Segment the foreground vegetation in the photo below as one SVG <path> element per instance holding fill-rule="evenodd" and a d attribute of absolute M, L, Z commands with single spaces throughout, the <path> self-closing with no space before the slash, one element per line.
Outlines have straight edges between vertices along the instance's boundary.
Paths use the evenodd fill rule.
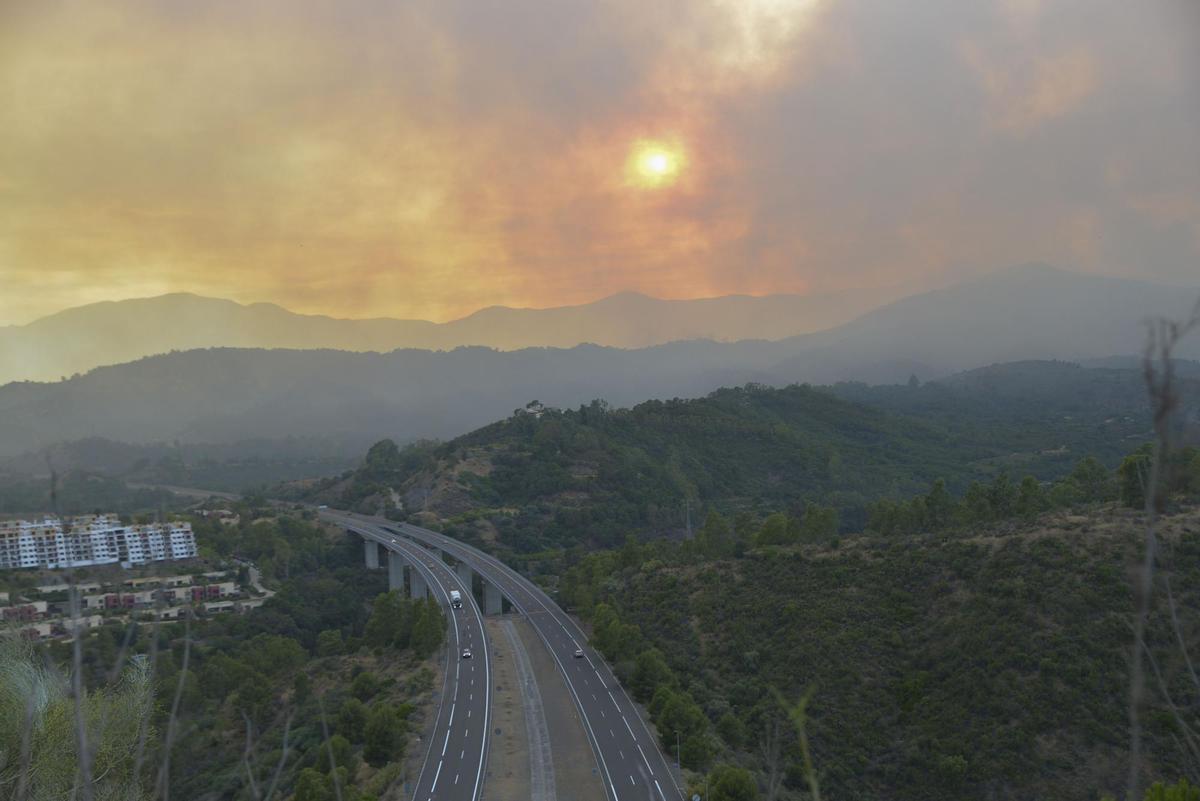
<path fill-rule="evenodd" d="M 92 704 L 121 714 L 89 713 L 97 722 L 89 741 L 102 747 L 92 760 L 96 798 L 252 799 L 293 797 L 297 801 L 369 801 L 408 777 L 408 738 L 425 724 L 436 680 L 434 655 L 441 651 L 446 621 L 435 601 L 410 601 L 387 591 L 383 576 L 362 570 L 360 542 L 299 518 L 242 505 L 239 526 L 196 518 L 197 537 L 206 552 L 259 562 L 278 592 L 261 607 L 246 614 L 203 617 L 168 623 L 109 623 L 83 640 L 77 657 L 71 643 L 51 643 L 44 656 L 24 660 L 50 698 L 36 709 L 49 735 L 36 734 L 29 746 L 36 756 L 29 774 L 41 778 L 46 759 L 55 763 L 54 777 L 68 789 L 80 774 L 73 724 L 68 679 L 74 665 Z M 21 659 L 0 661 L 0 712 L 10 721 L 21 719 L 23 690 L 32 679 L 4 667 Z M 5 770 L 21 752 L 20 726 L 5 730 Z M 0 780 L 9 790 L 18 786 L 0 773 Z M 67 797 L 67 794 L 31 794 L 31 798 Z M 109 796 L 99 792 L 110 784 L 117 788 Z M 118 760 L 105 756 L 115 748 Z"/>
<path fill-rule="evenodd" d="M 980 524 L 949 523 L 935 532 L 862 534 L 807 543 L 803 537 L 779 539 L 778 529 L 803 529 L 778 514 L 738 528 L 713 513 L 694 541 L 678 544 L 628 542 L 622 549 L 579 557 L 564 576 L 561 599 L 591 621 L 594 641 L 637 697 L 646 702 L 666 748 L 674 749 L 680 732 L 682 762 L 693 771 L 747 769 L 766 798 L 802 796 L 809 782 L 788 706 L 808 695 L 806 731 L 822 789 L 833 799 L 1044 798 L 1094 800 L 1123 788 L 1129 736 L 1126 705 L 1132 595 L 1126 573 L 1140 551 L 1140 529 L 1137 515 L 1112 504 Z M 1164 526 L 1165 564 L 1180 609 L 1200 606 L 1200 508 L 1180 509 Z M 1162 693 L 1155 693 L 1148 711 L 1144 773 L 1148 779 L 1191 774 L 1183 734 Z M 1183 662 L 1164 610 L 1158 609 L 1151 628 L 1153 648 L 1166 684 L 1178 698 L 1190 699 Z M 1185 720 L 1195 727 L 1194 705 Z"/>

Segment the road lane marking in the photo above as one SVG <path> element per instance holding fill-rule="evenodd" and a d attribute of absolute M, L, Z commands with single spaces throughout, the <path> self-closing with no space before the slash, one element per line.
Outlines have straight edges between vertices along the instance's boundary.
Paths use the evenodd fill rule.
<path fill-rule="evenodd" d="M 460 545 L 457 541 L 405 524 L 404 528 L 409 529 L 409 536 L 414 536 L 435 543 L 434 547 L 441 545 L 447 546 L 447 550 L 457 557 L 465 553 L 471 557 L 463 561 L 475 560 L 476 564 L 482 564 L 486 568 L 478 572 L 485 572 L 489 568 L 499 571 L 501 576 L 509 578 L 507 574 L 511 570 L 499 562 L 480 554 L 473 549 L 467 550 Z M 514 600 L 522 599 L 531 605 L 536 604 L 541 609 L 535 609 L 531 612 L 520 608 L 518 610 L 527 616 L 550 614 L 563 630 L 569 632 L 565 624 L 561 618 L 546 606 L 547 601 L 531 592 L 526 590 L 523 584 L 496 580 L 496 585 L 510 594 L 510 598 Z M 611 789 L 613 801 L 619 800 L 619 795 L 612 777 L 608 770 L 602 752 L 597 751 L 596 755 L 600 762 L 600 766 L 608 779 L 608 784 Z M 552 654 L 565 674 L 565 666 L 553 648 Z M 587 712 L 581 708 L 585 724 L 590 731 L 591 727 L 587 719 Z M 589 656 L 586 661 L 594 671 L 596 667 Z M 546 640 L 546 633 L 539 629 L 539 634 Z M 608 689 L 601 676 L 600 682 Z M 598 743 L 593 736 L 593 742 L 598 748 Z M 420 534 L 412 534 L 413 530 Z M 578 695 L 575 702 L 579 703 Z M 572 686 L 569 679 L 568 686 Z"/>

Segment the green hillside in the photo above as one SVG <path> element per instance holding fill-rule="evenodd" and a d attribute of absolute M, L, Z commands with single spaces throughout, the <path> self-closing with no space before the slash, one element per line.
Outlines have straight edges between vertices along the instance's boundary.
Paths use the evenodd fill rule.
<path fill-rule="evenodd" d="M 648 704 L 671 751 L 681 730 L 683 762 L 698 772 L 726 763 L 748 768 L 765 790 L 777 774 L 786 798 L 800 798 L 805 778 L 795 729 L 787 720 L 779 699 L 792 703 L 811 692 L 806 730 L 825 797 L 854 801 L 927 801 L 962 798 L 1096 800 L 1106 793 L 1121 796 L 1128 763 L 1128 653 L 1133 600 L 1127 573 L 1137 557 L 1140 529 L 1136 516 L 1107 506 L 1084 515 L 1059 513 L 1026 523 L 1011 521 L 917 536 L 858 535 L 831 545 L 754 546 L 763 536 L 761 523 L 740 535 L 714 520 L 709 523 L 747 546 L 742 556 L 713 556 L 707 530 L 695 543 L 635 545 L 580 558 L 566 573 L 560 598 L 594 623 L 594 642 L 614 662 L 624 683 Z M 1169 574 L 1189 634 L 1200 599 L 1200 510 L 1193 508 L 1168 519 L 1160 575 Z M 1154 686 L 1146 713 L 1146 780 L 1187 776 L 1188 761 L 1179 744 L 1180 727 Z M 1161 602 L 1151 625 L 1151 646 L 1166 682 L 1185 706 L 1193 696 Z M 1194 708 L 1184 717 L 1195 726 Z"/>
<path fill-rule="evenodd" d="M 720 390 L 696 400 L 649 401 L 624 410 L 599 402 L 568 410 L 532 408 L 443 444 L 420 444 L 401 451 L 387 441 L 376 446 L 354 474 L 302 489 L 308 497 L 365 511 L 389 508 L 400 516 L 423 512 L 425 521 L 452 527 L 453 534 L 511 551 L 528 552 L 576 544 L 615 545 L 630 533 L 683 536 L 688 524 L 713 509 L 726 513 L 788 509 L 797 514 L 810 502 L 837 509 L 843 531 L 861 530 L 867 523 L 870 504 L 882 498 L 904 498 L 925 490 L 940 477 L 954 493 L 1007 472 L 1015 483 L 1027 474 L 1045 482 L 1069 473 L 1084 456 L 1095 455 L 1110 468 L 1148 436 L 1144 394 L 1136 370 L 1088 370 L 1065 363 L 1028 363 L 990 368 L 937 384 L 872 387 L 861 385 L 771 388 L 756 385 Z"/>

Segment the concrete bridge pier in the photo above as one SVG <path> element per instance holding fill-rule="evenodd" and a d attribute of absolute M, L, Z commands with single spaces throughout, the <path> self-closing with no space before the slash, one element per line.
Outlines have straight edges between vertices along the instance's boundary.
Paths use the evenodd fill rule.
<path fill-rule="evenodd" d="M 483 584 L 484 606 L 483 611 L 485 615 L 498 615 L 502 613 L 503 609 L 503 597 L 498 587 L 486 581 Z"/>
<path fill-rule="evenodd" d="M 409 565 L 409 597 L 413 599 L 423 599 L 427 597 L 427 585 L 423 576 L 415 565 Z"/>
<path fill-rule="evenodd" d="M 390 550 L 387 551 L 388 569 L 388 581 L 389 591 L 396 591 L 403 592 L 405 586 L 404 577 L 404 562 L 403 557 L 398 553 Z"/>
<path fill-rule="evenodd" d="M 455 567 L 456 575 L 462 583 L 467 594 L 473 594 L 473 587 L 474 573 L 468 563 L 459 561 Z"/>
<path fill-rule="evenodd" d="M 377 543 L 371 539 L 363 539 L 366 568 L 371 569 L 377 569 L 380 567 L 379 560 L 379 548 Z"/>

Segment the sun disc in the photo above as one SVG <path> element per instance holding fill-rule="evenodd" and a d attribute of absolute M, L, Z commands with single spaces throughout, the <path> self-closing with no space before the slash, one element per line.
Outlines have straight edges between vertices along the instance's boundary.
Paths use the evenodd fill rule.
<path fill-rule="evenodd" d="M 654 188 L 669 185 L 675 182 L 684 164 L 683 154 L 681 148 L 659 142 L 649 141 L 642 141 L 635 144 L 632 150 L 627 170 L 627 178 L 632 185 L 644 188 Z"/>

